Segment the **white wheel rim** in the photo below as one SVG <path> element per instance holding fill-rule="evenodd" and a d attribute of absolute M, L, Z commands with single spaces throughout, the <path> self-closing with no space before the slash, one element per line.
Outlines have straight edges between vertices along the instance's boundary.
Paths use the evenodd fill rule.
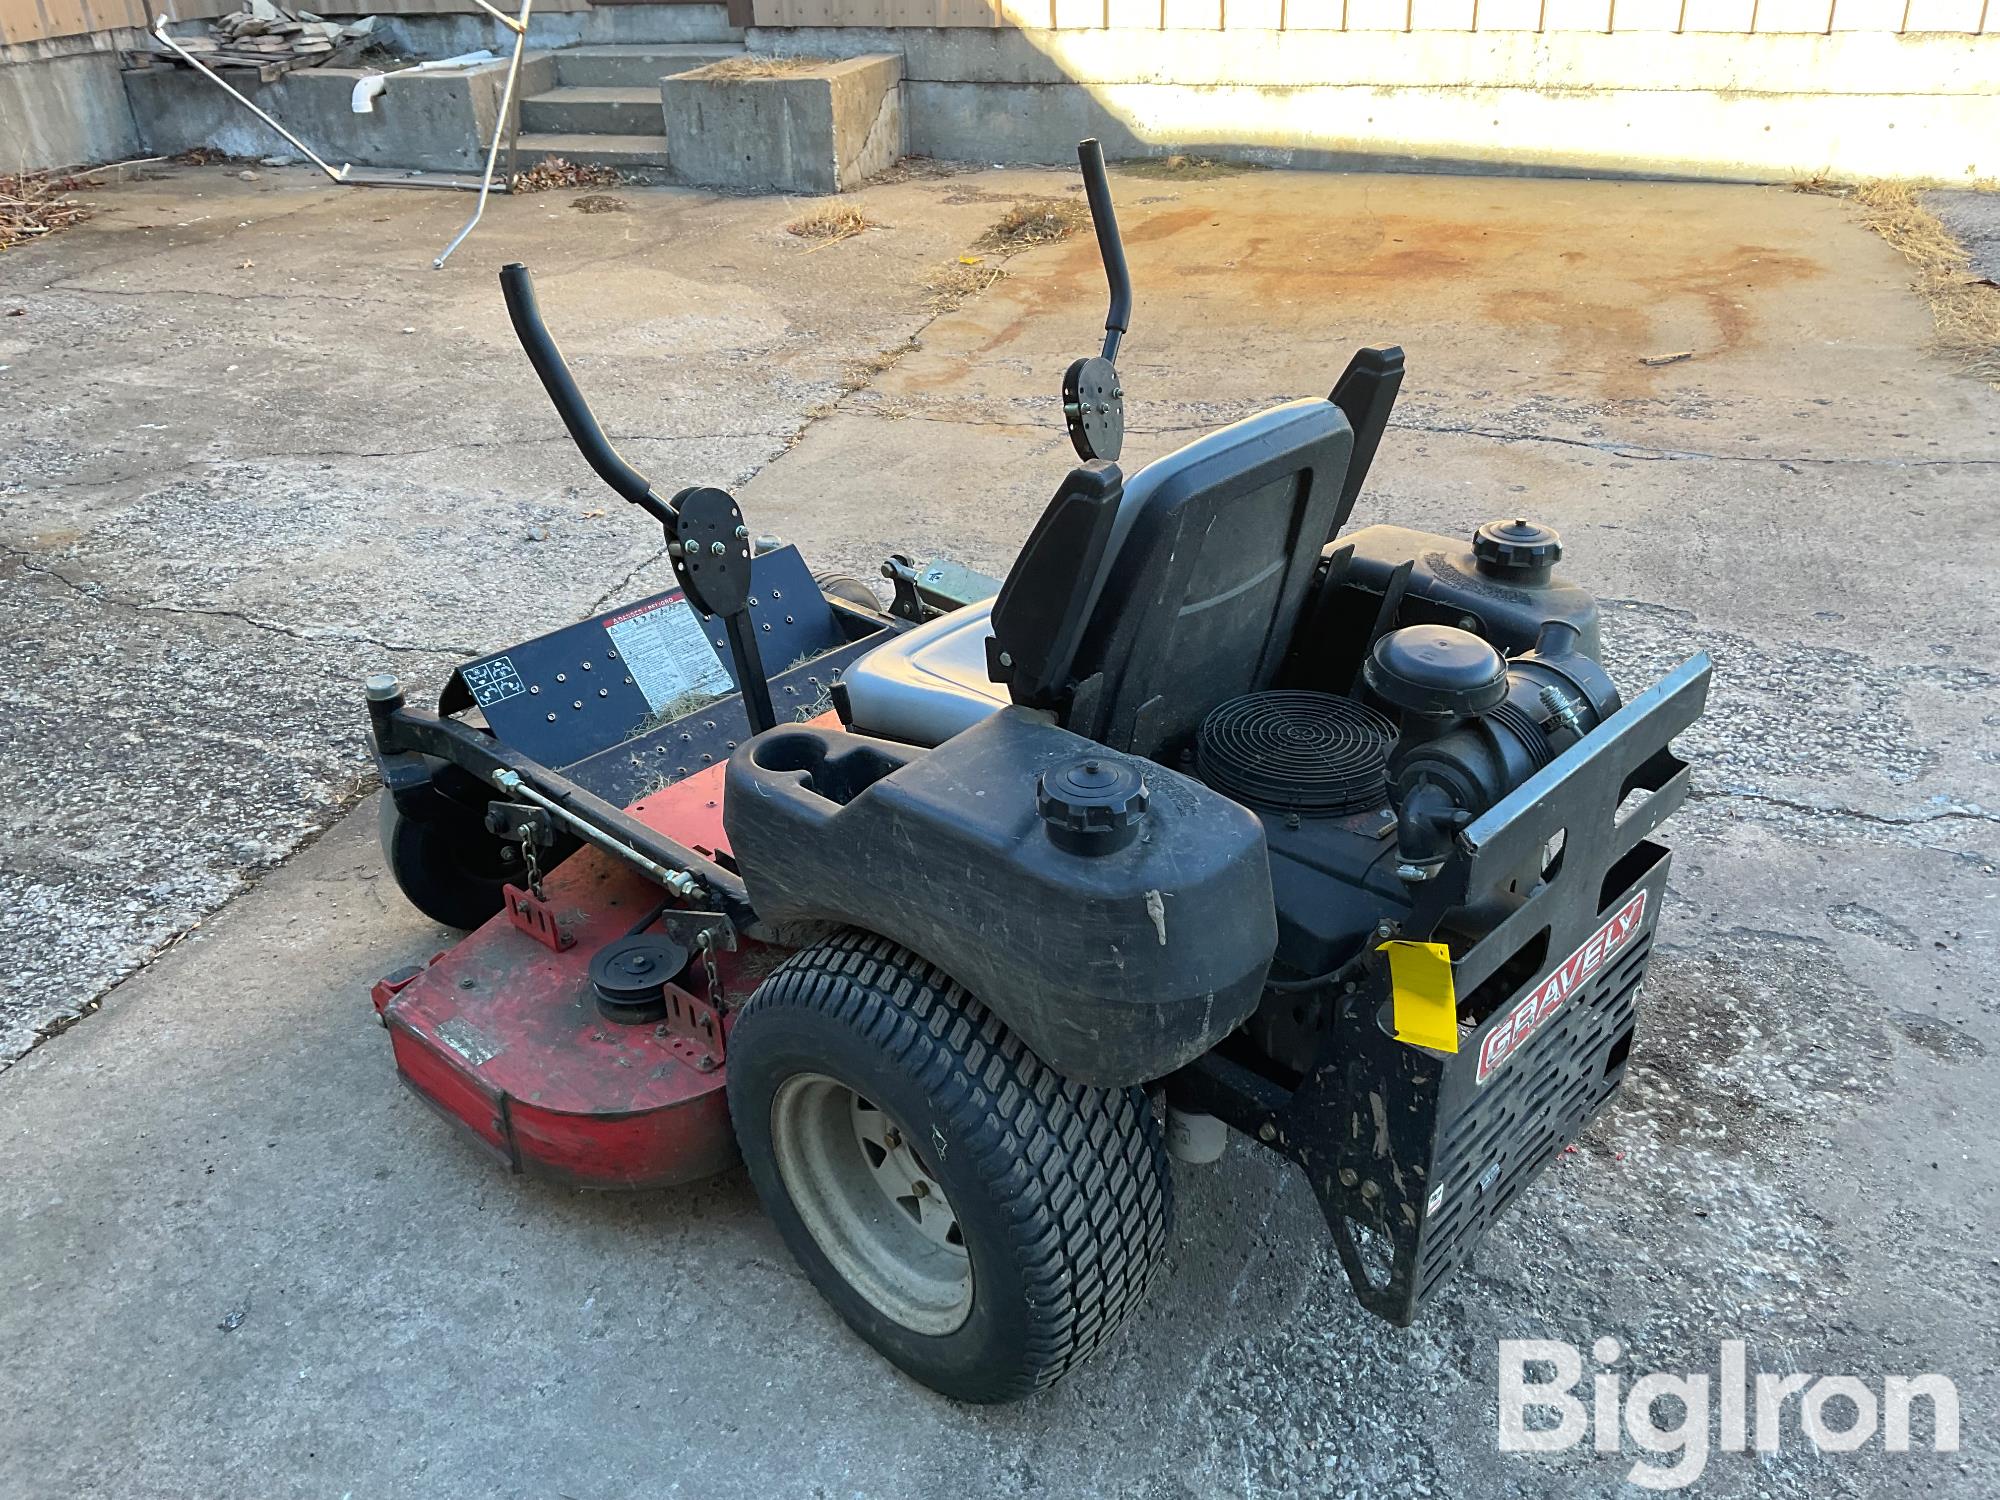
<path fill-rule="evenodd" d="M 770 1113 L 775 1160 L 789 1197 L 816 1244 L 845 1281 L 881 1313 L 914 1332 L 936 1336 L 953 1333 L 970 1313 L 973 1291 L 972 1271 L 954 1206 L 899 1122 L 854 1090 L 825 1074 L 809 1073 L 788 1077 L 775 1093 Z"/>

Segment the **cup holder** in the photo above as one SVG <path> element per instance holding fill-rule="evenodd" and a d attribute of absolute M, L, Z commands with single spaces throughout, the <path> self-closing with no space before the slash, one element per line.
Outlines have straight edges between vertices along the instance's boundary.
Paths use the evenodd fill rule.
<path fill-rule="evenodd" d="M 758 773 L 790 779 L 802 789 L 836 805 L 845 806 L 868 787 L 906 765 L 914 755 L 899 755 L 892 746 L 836 732 L 803 728 L 768 732 L 751 741 L 750 760 Z"/>

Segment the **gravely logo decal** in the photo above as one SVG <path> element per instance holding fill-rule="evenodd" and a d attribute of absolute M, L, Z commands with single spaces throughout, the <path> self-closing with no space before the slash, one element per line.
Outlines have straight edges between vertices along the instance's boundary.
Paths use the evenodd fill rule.
<path fill-rule="evenodd" d="M 1535 987 L 1488 1035 L 1480 1048 L 1477 1082 L 1483 1084 L 1514 1051 L 1518 1050 L 1573 992 L 1577 991 L 1638 933 L 1647 892 L 1642 889 L 1592 936 Z"/>

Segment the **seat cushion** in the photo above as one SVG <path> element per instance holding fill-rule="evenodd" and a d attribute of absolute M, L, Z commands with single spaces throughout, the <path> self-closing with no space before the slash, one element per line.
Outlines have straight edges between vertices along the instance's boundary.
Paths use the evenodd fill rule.
<path fill-rule="evenodd" d="M 976 723 L 1010 701 L 1005 689 L 988 678 L 984 641 L 991 635 L 992 598 L 930 620 L 868 651 L 843 672 L 854 731 L 920 746 L 934 747 Z"/>

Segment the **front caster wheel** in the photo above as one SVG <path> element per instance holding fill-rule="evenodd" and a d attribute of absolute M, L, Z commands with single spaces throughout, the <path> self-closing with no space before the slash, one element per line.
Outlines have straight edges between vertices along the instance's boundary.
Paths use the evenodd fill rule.
<path fill-rule="evenodd" d="M 402 814 L 391 795 L 382 795 L 378 827 L 383 852 L 399 888 L 420 911 L 441 925 L 466 930 L 478 927 L 502 909 L 504 885 L 525 878 L 516 850 L 487 831 L 479 815 L 441 797 L 434 798 L 435 815 L 421 821 Z M 548 858 L 543 868 L 552 868 L 556 860 Z"/>
<path fill-rule="evenodd" d="M 760 1199 L 815 1286 L 863 1338 L 912 1377 L 950 1397 L 979 1403 L 1010 1400 L 1050 1385 L 1104 1344 L 1144 1297 L 1165 1251 L 1171 1216 L 1171 1179 L 1159 1129 L 1142 1090 L 1089 1088 L 1056 1075 L 962 988 L 927 963 L 885 939 L 849 931 L 802 950 L 766 979 L 739 1015 L 729 1037 L 729 1100 L 735 1129 Z"/>

